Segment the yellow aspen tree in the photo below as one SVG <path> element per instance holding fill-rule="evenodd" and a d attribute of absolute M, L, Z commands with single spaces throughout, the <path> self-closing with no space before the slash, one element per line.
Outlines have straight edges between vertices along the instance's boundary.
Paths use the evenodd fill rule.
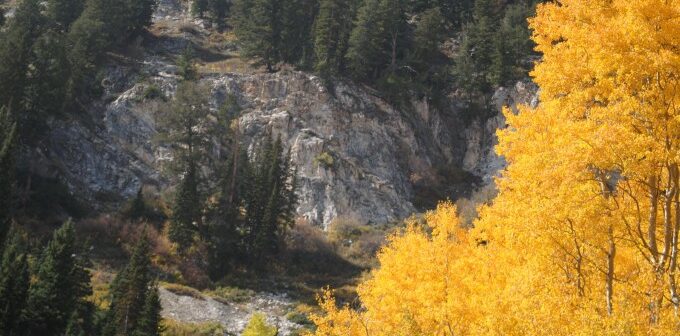
<path fill-rule="evenodd" d="M 505 111 L 509 128 L 499 133 L 498 151 L 509 163 L 497 181 L 499 194 L 492 204 L 482 207 L 474 228 L 468 231 L 459 230 L 451 204 L 443 203 L 426 217 L 429 230 L 412 225 L 402 235 L 394 236 L 379 255 L 380 267 L 372 273 L 372 278 L 360 286 L 359 293 L 364 308 L 358 312 L 326 307 L 325 327 L 336 315 L 364 327 L 358 335 L 673 335 L 680 333 L 680 296 L 677 282 L 680 222 L 680 0 L 561 0 L 539 5 L 536 17 L 530 20 L 538 50 L 544 55 L 531 74 L 541 89 L 541 104 L 536 108 L 523 107 L 517 115 Z M 320 329 L 322 335 L 333 335 L 333 328 Z"/>

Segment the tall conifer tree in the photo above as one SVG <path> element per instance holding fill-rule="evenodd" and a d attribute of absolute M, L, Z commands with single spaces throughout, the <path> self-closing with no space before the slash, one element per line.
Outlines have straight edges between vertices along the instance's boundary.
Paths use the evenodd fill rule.
<path fill-rule="evenodd" d="M 144 233 L 136 244 L 132 255 L 128 264 L 116 277 L 111 285 L 111 304 L 106 316 L 106 321 L 103 332 L 103 336 L 135 335 L 157 335 L 159 328 L 158 324 L 159 320 L 160 306 L 156 287 L 151 276 L 151 266 L 148 237 Z"/>
<path fill-rule="evenodd" d="M 5 246 L 0 265 L 0 335 L 5 336 L 18 336 L 22 334 L 20 327 L 18 323 L 20 319 L 22 311 L 25 306 L 29 284 L 29 273 L 27 259 L 27 250 L 25 240 L 18 228 L 15 227 L 10 231 L 4 244 Z"/>
<path fill-rule="evenodd" d="M 73 223 L 69 221 L 53 233 L 53 237 L 46 247 L 29 290 L 27 304 L 22 321 L 25 328 L 26 335 L 33 336 L 64 333 L 73 313 L 89 304 L 83 298 L 92 293 L 89 273 L 85 268 L 88 264 L 88 259 L 82 252 L 76 241 L 75 230 Z"/>
<path fill-rule="evenodd" d="M 9 229 L 12 216 L 14 198 L 15 176 L 15 167 L 14 152 L 16 133 L 16 124 L 12 119 L 10 111 L 5 107 L 0 107 L 0 242 L 4 243 L 6 234 Z M 0 253 L 2 250 L 2 245 L 0 245 Z"/>

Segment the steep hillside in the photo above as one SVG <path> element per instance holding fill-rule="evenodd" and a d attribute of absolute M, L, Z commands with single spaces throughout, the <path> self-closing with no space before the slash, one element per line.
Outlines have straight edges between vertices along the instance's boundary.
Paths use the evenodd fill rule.
<path fill-rule="evenodd" d="M 369 223 L 392 222 L 408 216 L 419 208 L 432 206 L 438 198 L 466 195 L 486 176 L 485 183 L 500 165 L 491 151 L 495 129 L 504 123 L 499 119 L 466 121 L 454 96 L 444 108 L 435 108 L 422 101 L 412 101 L 412 106 L 394 107 L 369 88 L 338 80 L 330 84 L 311 74 L 286 70 L 272 74 L 262 72 L 239 59 L 228 36 L 213 31 L 205 21 L 191 18 L 184 3 L 169 0 L 160 2 L 151 31 L 130 48 L 112 54 L 102 77 L 103 97 L 86 108 L 88 114 L 74 120 L 52 120 L 50 133 L 41 144 L 24 152 L 21 161 L 28 170 L 41 176 L 59 178 L 81 200 L 96 209 L 114 208 L 135 194 L 141 186 L 161 191 L 170 183 L 162 172 L 163 163 L 173 159 L 156 141 L 156 118 L 162 98 L 171 97 L 178 82 L 176 59 L 186 46 L 192 45 L 200 62 L 201 82 L 210 87 L 212 108 L 217 111 L 229 96 L 235 96 L 242 110 L 237 122 L 249 144 L 255 143 L 266 131 L 281 136 L 291 152 L 298 173 L 299 197 L 298 214 L 311 222 L 325 226 L 338 217 Z M 497 94 L 497 105 L 530 99 L 532 89 L 520 85 Z M 151 96 L 157 89 L 163 95 Z"/>

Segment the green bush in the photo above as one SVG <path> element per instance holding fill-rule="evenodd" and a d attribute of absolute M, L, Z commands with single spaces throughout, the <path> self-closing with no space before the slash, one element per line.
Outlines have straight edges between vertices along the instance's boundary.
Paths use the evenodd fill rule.
<path fill-rule="evenodd" d="M 162 91 L 161 91 L 159 87 L 154 84 L 150 84 L 152 85 L 147 86 L 144 91 L 143 94 L 143 99 L 146 100 L 160 99 L 164 100 L 166 99 Z"/>
<path fill-rule="evenodd" d="M 305 326 L 309 325 L 313 325 L 313 323 L 306 314 L 297 310 L 293 310 L 286 315 L 286 319 L 291 322 L 299 325 L 303 325 Z"/>
<path fill-rule="evenodd" d="M 274 336 L 278 335 L 278 329 L 274 326 L 269 325 L 267 324 L 265 315 L 261 313 L 255 313 L 251 318 L 248 324 L 244 330 L 241 336 Z"/>
<path fill-rule="evenodd" d="M 321 165 L 326 168 L 330 168 L 333 167 L 334 163 L 334 158 L 329 153 L 324 151 L 316 156 L 314 160 L 316 164 Z"/>

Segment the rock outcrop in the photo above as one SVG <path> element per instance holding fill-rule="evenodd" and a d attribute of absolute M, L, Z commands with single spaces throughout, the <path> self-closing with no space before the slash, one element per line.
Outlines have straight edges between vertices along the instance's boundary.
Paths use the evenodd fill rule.
<path fill-rule="evenodd" d="M 534 107 L 538 106 L 538 88 L 533 82 L 527 81 L 520 81 L 513 86 L 508 88 L 502 87 L 496 90 L 492 97 L 493 107 L 498 113 L 494 116 L 484 121 L 477 120 L 473 120 L 464 131 L 465 136 L 466 148 L 463 164 L 464 169 L 478 176 L 482 177 L 484 186 L 493 182 L 493 178 L 499 171 L 505 167 L 505 160 L 497 155 L 494 148 L 497 144 L 496 131 L 506 127 L 505 117 L 501 112 L 504 107 L 509 107 L 513 113 L 519 113 L 518 106 L 523 105 Z"/>
<path fill-rule="evenodd" d="M 243 110 L 238 122 L 247 145 L 253 145 L 266 131 L 281 136 L 292 155 L 298 174 L 299 198 L 298 215 L 313 223 L 325 226 L 339 216 L 367 223 L 385 223 L 403 218 L 414 212 L 414 183 L 441 183 L 436 171 L 445 166 L 460 167 L 479 176 L 492 176 L 503 163 L 493 153 L 494 131 L 505 123 L 501 116 L 467 126 L 453 102 L 449 108 L 437 109 L 416 100 L 409 109 L 397 109 L 376 95 L 370 88 L 335 80 L 330 90 L 319 77 L 296 71 L 282 71 L 274 74 L 262 73 L 251 74 L 226 72 L 204 74 L 200 81 L 210 89 L 213 108 L 217 110 L 229 95 L 234 95 Z M 151 86 L 171 98 L 178 81 L 175 57 L 196 35 L 207 34 L 204 25 L 188 17 L 186 8 L 175 0 L 163 0 L 154 16 L 159 36 L 143 42 L 143 55 L 123 62 L 109 62 L 103 82 L 104 96 L 89 107 L 86 115 L 76 120 L 53 120 L 47 138 L 39 145 L 25 151 L 21 160 L 29 170 L 42 176 L 59 177 L 78 198 L 95 207 L 104 208 L 117 205 L 134 195 L 143 184 L 161 190 L 171 184 L 172 177 L 165 176 L 160 169 L 165 161 L 173 159 L 156 141 L 156 122 L 160 101 L 145 96 Z M 496 94 L 497 103 L 526 102 L 531 90 L 519 86 Z M 183 34 L 178 26 L 192 24 L 196 31 Z M 172 34 L 167 34 L 169 27 L 176 27 Z"/>

